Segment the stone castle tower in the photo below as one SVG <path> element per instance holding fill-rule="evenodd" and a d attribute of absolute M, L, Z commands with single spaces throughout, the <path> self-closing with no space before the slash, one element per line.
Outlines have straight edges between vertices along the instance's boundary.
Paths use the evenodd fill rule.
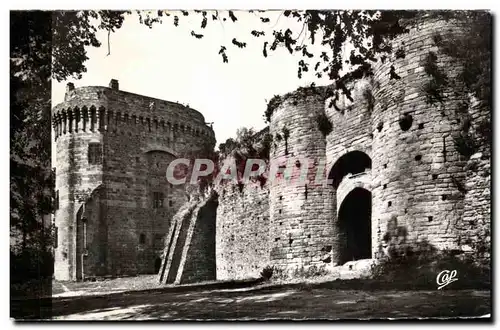
<path fill-rule="evenodd" d="M 396 55 L 384 62 L 378 60 L 372 77 L 348 87 L 352 90 L 352 101 L 342 96 L 333 104 L 327 87 L 304 88 L 280 97 L 270 117 L 269 132 L 272 138 L 270 161 L 284 167 L 291 158 L 298 169 L 309 165 L 309 175 L 323 166 L 326 180 L 298 185 L 281 180 L 269 180 L 265 187 L 250 186 L 240 189 L 226 185 L 219 187 L 219 205 L 217 211 L 217 279 L 230 279 L 259 276 L 261 270 L 269 264 L 292 273 L 301 269 L 329 267 L 355 260 L 380 258 L 391 248 L 401 249 L 430 247 L 453 250 L 457 253 L 486 252 L 481 244 L 490 245 L 490 151 L 482 147 L 472 155 L 465 156 L 458 151 L 455 138 L 465 131 L 476 131 L 490 120 L 490 110 L 480 106 L 465 90 L 458 78 L 464 67 L 459 61 L 443 53 L 436 41 L 467 32 L 461 22 L 429 18 L 405 23 L 410 31 L 392 40 Z M 430 102 L 424 86 L 433 78 L 426 69 L 430 61 L 445 74 L 449 83 L 441 102 Z M 331 131 L 320 130 L 320 120 L 331 122 Z M 300 157 L 313 161 L 308 165 L 300 161 Z"/>
<path fill-rule="evenodd" d="M 134 94 L 119 90 L 119 82 L 113 79 L 108 87 L 87 87 L 75 88 L 72 82 L 68 84 L 64 102 L 53 108 L 53 141 L 56 152 L 56 199 L 55 225 L 57 229 L 57 241 L 55 251 L 55 278 L 59 280 L 80 280 L 87 277 L 113 275 L 129 275 L 157 272 L 160 264 L 160 256 L 163 246 L 162 240 L 168 229 L 173 216 L 186 199 L 184 188 L 169 185 L 165 175 L 168 164 L 176 157 L 206 149 L 213 150 L 215 143 L 214 131 L 206 123 L 202 114 L 188 107 L 175 103 Z"/>
<path fill-rule="evenodd" d="M 380 258 L 395 250 L 427 248 L 448 249 L 460 254 L 472 252 L 489 261 L 490 231 L 490 150 L 486 143 L 467 156 L 457 148 L 457 137 L 476 132 L 489 125 L 491 113 L 468 93 L 458 78 L 463 69 L 462 63 L 444 53 L 436 41 L 465 33 L 467 27 L 457 20 L 424 19 L 405 22 L 410 31 L 393 39 L 394 56 L 376 63 L 372 77 L 348 86 L 353 97 L 332 99 L 332 86 L 303 88 L 280 97 L 270 116 L 268 132 L 272 139 L 268 161 L 282 167 L 291 160 L 297 169 L 307 169 L 309 182 L 297 184 L 276 180 L 245 185 L 228 182 L 215 187 L 216 199 L 187 200 L 184 189 L 170 186 L 165 179 L 166 166 L 183 153 L 215 148 L 215 136 L 200 113 L 177 104 L 119 91 L 117 82 L 112 80 L 110 87 L 85 87 L 76 89 L 69 83 L 65 101 L 54 108 L 55 141 L 57 153 L 56 171 L 58 245 L 56 249 L 55 274 L 58 279 L 81 279 L 89 276 L 135 274 L 159 272 L 159 282 L 180 283 L 211 279 L 230 280 L 259 277 L 263 267 L 273 266 L 292 276 L 298 272 L 330 268 L 358 260 Z M 429 64 L 447 76 L 448 83 L 439 102 L 430 102 L 427 87 L 433 78 Z"/>

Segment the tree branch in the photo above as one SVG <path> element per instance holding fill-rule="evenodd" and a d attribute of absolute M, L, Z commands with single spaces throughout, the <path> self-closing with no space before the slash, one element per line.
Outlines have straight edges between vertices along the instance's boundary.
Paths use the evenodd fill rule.
<path fill-rule="evenodd" d="M 281 17 L 284 12 L 283 10 L 278 17 L 275 23 L 271 28 L 272 29 L 274 29 L 278 23 Z"/>
<path fill-rule="evenodd" d="M 108 41 L 107 39 L 108 43 L 108 54 L 105 56 L 109 56 L 110 54 L 110 34 L 111 30 L 109 28 L 108 31 Z"/>
<path fill-rule="evenodd" d="M 306 27 L 306 22 L 304 22 L 302 27 L 301 31 L 295 40 L 296 41 L 299 39 L 303 32 L 305 27 Z"/>

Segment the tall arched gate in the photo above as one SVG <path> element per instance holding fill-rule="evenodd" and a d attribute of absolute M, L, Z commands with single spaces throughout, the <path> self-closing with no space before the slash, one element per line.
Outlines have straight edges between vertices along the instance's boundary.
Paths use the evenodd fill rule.
<path fill-rule="evenodd" d="M 350 261 L 372 258 L 372 223 L 371 219 L 372 209 L 371 180 L 371 170 L 372 162 L 370 157 L 366 153 L 359 151 L 351 151 L 339 158 L 331 168 L 328 178 L 334 192 L 334 231 L 337 235 L 335 252 L 336 260 L 333 261 L 340 265 Z"/>

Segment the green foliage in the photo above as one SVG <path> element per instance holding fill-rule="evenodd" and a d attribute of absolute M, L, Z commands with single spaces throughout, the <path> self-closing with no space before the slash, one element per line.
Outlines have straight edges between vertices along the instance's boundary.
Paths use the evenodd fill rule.
<path fill-rule="evenodd" d="M 310 279 L 327 275 L 329 273 L 328 272 L 324 266 L 320 267 L 313 265 L 306 268 L 302 266 L 302 267 L 295 268 L 292 274 L 293 277 L 296 278 Z"/>
<path fill-rule="evenodd" d="M 285 140 L 286 141 L 289 137 L 290 135 L 290 131 L 289 130 L 286 126 L 282 128 L 283 137 Z"/>
<path fill-rule="evenodd" d="M 491 122 L 489 119 L 485 119 L 478 123 L 476 132 L 477 136 L 481 139 L 481 142 L 487 145 L 491 146 L 492 140 L 492 129 Z"/>
<path fill-rule="evenodd" d="M 331 122 L 324 112 L 316 116 L 316 120 L 318 128 L 323 135 L 325 137 L 331 133 L 333 129 L 333 126 Z"/>
<path fill-rule="evenodd" d="M 226 156 L 230 154 L 231 154 L 232 151 L 238 148 L 239 148 L 239 143 L 235 140 L 233 138 L 229 138 L 223 143 L 219 144 L 218 150 L 219 148 L 219 152 L 222 156 Z"/>
<path fill-rule="evenodd" d="M 11 283 L 22 283 L 31 279 L 35 279 L 50 278 L 53 273 L 53 257 L 51 251 L 48 249 L 42 249 L 36 246 L 31 246 L 26 248 L 20 253 L 10 253 L 10 263 Z"/>
<path fill-rule="evenodd" d="M 346 87 L 349 83 L 372 75 L 372 64 L 376 62 L 378 54 L 385 58 L 393 52 L 390 41 L 395 37 L 408 31 L 400 25 L 400 19 L 417 20 L 422 16 L 464 20 L 471 24 L 471 34 L 459 42 L 449 42 L 442 47 L 444 51 L 464 60 L 465 66 L 463 78 L 469 88 L 477 93 L 483 99 L 489 99 L 490 91 L 489 83 L 491 41 L 490 40 L 491 16 L 488 12 L 446 11 L 387 11 L 365 10 L 286 10 L 278 18 L 303 25 L 298 39 L 290 29 L 284 30 L 273 29 L 273 33 L 269 34 L 253 29 L 247 35 L 260 39 L 263 44 L 263 57 L 283 46 L 293 55 L 297 53 L 303 58 L 298 61 L 298 76 L 302 77 L 304 73 L 310 73 L 319 78 L 326 74 L 332 80 L 335 91 L 332 105 L 339 97 L 339 91 L 344 94 L 352 101 L 349 89 Z M 85 46 L 99 47 L 101 43 L 96 38 L 96 31 L 100 29 L 108 32 L 108 50 L 110 50 L 109 35 L 120 28 L 126 16 L 134 14 L 139 18 L 139 23 L 150 27 L 172 19 L 173 26 L 178 26 L 181 19 L 186 16 L 199 16 L 201 29 L 206 29 L 209 24 L 239 23 L 238 12 L 230 11 L 168 11 L 164 10 L 152 11 L 100 11 L 79 11 L 55 12 L 53 20 L 54 36 L 53 77 L 60 81 L 68 76 L 80 77 L 86 69 L 83 63 L 87 60 Z M 429 102 L 433 103 L 441 101 L 442 76 L 430 62 L 429 73 L 433 78 L 424 88 Z M 230 45 L 220 45 L 219 52 L 224 63 L 228 63 L 230 46 L 243 50 L 248 42 L 234 38 Z M 283 97 L 275 96 L 269 101 L 264 116 L 268 123 L 275 108 L 283 101 Z M 251 11 L 256 17 L 256 23 L 265 26 L 272 22 L 264 11 Z M 347 60 L 342 56 L 345 44 L 353 48 Z M 404 51 L 401 47 L 395 52 L 396 58 L 404 58 Z M 191 35 L 200 40 L 204 35 L 192 30 Z M 311 46 L 318 43 L 326 47 L 313 51 Z M 393 67 L 390 78 L 399 78 Z M 434 36 L 434 41 L 443 42 L 442 38 Z"/>
<path fill-rule="evenodd" d="M 62 81 L 69 77 L 73 77 L 79 80 L 86 69 L 84 62 L 89 59 L 87 58 L 85 46 L 100 47 L 101 43 L 96 36 L 97 30 L 104 30 L 108 31 L 108 53 L 110 52 L 109 37 L 111 32 L 114 32 L 122 26 L 125 16 L 130 12 L 121 11 L 100 10 L 96 11 L 55 11 L 52 15 L 52 29 L 53 33 L 52 44 L 52 52 L 53 56 L 52 69 L 52 75 L 57 81 Z M 92 22 L 97 19 L 97 23 Z"/>
<path fill-rule="evenodd" d="M 398 59 L 404 59 L 406 55 L 405 54 L 404 48 L 399 48 L 395 53 L 395 58 Z"/>
<path fill-rule="evenodd" d="M 373 111 L 375 104 L 375 98 L 373 94 L 372 89 L 371 87 L 368 87 L 364 89 L 362 95 L 366 102 L 368 112 L 370 113 Z"/>
<path fill-rule="evenodd" d="M 264 135 L 263 133 L 260 143 L 260 147 L 258 151 L 258 154 L 259 158 L 264 159 L 269 159 L 270 152 L 271 148 L 271 145 L 273 141 L 272 135 L 268 132 L 267 131 Z"/>
<path fill-rule="evenodd" d="M 460 154 L 468 159 L 475 153 L 478 151 L 479 145 L 474 136 L 467 132 L 461 132 L 453 137 L 453 140 L 455 148 Z"/>
<path fill-rule="evenodd" d="M 294 106 L 297 105 L 298 101 L 306 98 L 310 96 L 314 96 L 319 95 L 325 99 L 330 96 L 329 93 L 331 93 L 331 89 L 322 87 L 317 88 L 314 83 L 309 86 L 305 87 L 300 87 L 296 90 L 292 92 L 286 94 L 282 96 L 276 95 L 268 102 L 266 110 L 264 114 L 265 121 L 269 123 L 274 110 L 286 100 L 290 100 Z"/>
<path fill-rule="evenodd" d="M 409 250 L 404 254 L 397 257 L 382 259 L 377 264 L 372 267 L 372 274 L 373 280 L 389 283 L 395 288 L 403 286 L 414 289 L 437 289 L 436 278 L 439 273 L 444 270 L 457 270 L 458 281 L 449 284 L 445 289 L 491 289 L 491 276 L 489 268 L 478 265 L 475 261 L 472 256 L 458 256 L 455 251 L 443 250 L 445 251 L 439 251 L 434 248 L 429 248 L 430 244 L 423 242 L 415 251 Z"/>
<path fill-rule="evenodd" d="M 268 152 L 272 138 L 270 138 L 268 133 L 260 134 L 262 132 L 257 132 L 252 128 L 248 129 L 248 128 L 243 127 L 236 130 L 236 139 L 230 138 L 219 145 L 219 152 L 222 158 L 232 155 L 238 158 L 238 156 L 252 157 L 265 156 L 261 158 L 268 158 Z"/>
<path fill-rule="evenodd" d="M 425 93 L 427 102 L 432 105 L 436 103 L 443 103 L 443 94 L 444 90 L 448 85 L 446 74 L 438 67 L 437 62 L 437 55 L 433 52 L 429 52 L 429 53 L 424 64 L 424 69 L 426 73 L 430 76 L 430 80 L 424 85 L 423 89 Z"/>
<path fill-rule="evenodd" d="M 262 279 L 265 281 L 269 281 L 273 276 L 275 268 L 272 266 L 267 266 L 263 268 L 260 274 L 261 279 Z"/>
<path fill-rule="evenodd" d="M 464 34 L 443 38 L 439 35 L 434 36 L 434 41 L 441 51 L 445 54 L 459 61 L 463 69 L 457 77 L 457 81 L 462 83 L 465 87 L 465 91 L 461 90 L 454 92 L 458 96 L 466 92 L 470 93 L 476 97 L 479 102 L 476 106 L 483 107 L 491 112 L 492 108 L 491 82 L 492 26 L 492 18 L 490 13 L 485 11 L 462 11 L 457 13 L 458 18 L 463 22 L 466 29 Z M 464 131 L 459 135 L 454 137 L 454 141 L 456 149 L 459 153 L 468 158 L 474 153 L 483 147 L 488 151 L 491 147 L 491 124 L 489 120 L 483 120 L 478 124 L 475 132 Z M 469 104 L 458 106 L 466 109 L 456 109 L 460 113 L 468 111 Z"/>
<path fill-rule="evenodd" d="M 256 158 L 268 160 L 272 141 L 272 137 L 269 133 L 267 128 L 259 132 L 255 132 L 253 128 L 248 129 L 243 127 L 237 130 L 237 135 L 236 139 L 230 138 L 226 140 L 226 142 L 219 145 L 218 159 L 221 160 L 231 156 L 235 158 L 238 173 L 244 173 L 246 163 L 247 159 Z M 265 184 L 266 180 L 264 176 L 261 175 L 255 179 L 260 182 L 262 188 Z M 239 187 L 241 193 L 244 187 Z"/>
<path fill-rule="evenodd" d="M 51 27 L 52 16 L 50 12 L 25 11 L 21 12 L 12 11 L 11 18 L 10 87 L 10 208 L 11 268 L 16 273 L 15 278 L 24 278 L 40 273 L 40 264 L 45 265 L 49 257 L 53 240 L 53 232 L 50 223 L 50 215 L 53 210 L 54 184 L 54 173 L 51 167 L 51 45 L 52 40 Z"/>
<path fill-rule="evenodd" d="M 467 89 L 471 92 L 482 102 L 484 106 L 491 108 L 491 81 L 492 27 L 492 16 L 490 12 L 484 11 L 456 11 L 455 18 L 459 19 L 467 30 L 464 34 L 457 36 L 450 36 L 446 38 L 439 36 L 434 37 L 434 41 L 443 53 L 460 61 L 463 67 L 463 71 L 459 75 L 458 79 L 464 83 Z"/>
<path fill-rule="evenodd" d="M 369 75 L 377 54 L 392 52 L 389 40 L 406 31 L 399 23 L 400 18 L 415 18 L 428 13 L 416 11 L 337 10 L 336 10 L 289 10 L 280 15 L 280 19 L 288 20 L 295 25 L 297 21 L 304 26 L 298 39 L 290 29 L 282 30 L 274 29 L 267 39 L 265 33 L 251 29 L 247 35 L 262 39 L 264 56 L 282 46 L 291 54 L 299 53 L 303 58 L 298 61 L 298 76 L 302 77 L 304 73 L 311 73 L 318 77 L 327 74 L 331 80 L 336 82 L 337 89 L 346 92 L 345 83 Z M 129 11 L 122 12 L 99 10 L 97 11 L 77 11 L 55 12 L 52 27 L 54 31 L 54 76 L 58 81 L 70 76 L 80 77 L 86 70 L 84 63 L 87 59 L 85 46 L 99 47 L 102 43 L 95 37 L 98 29 L 108 31 L 108 51 L 110 48 L 109 35 L 120 28 L 126 16 L 133 13 Z M 135 11 L 140 23 L 150 28 L 169 20 L 177 27 L 182 17 L 189 16 L 199 16 L 201 29 L 206 29 L 209 24 L 222 24 L 229 22 L 236 24 L 241 21 L 237 17 L 239 13 L 231 11 L 159 11 Z M 256 24 L 269 25 L 270 21 L 265 12 L 259 11 L 257 15 L 252 10 L 256 17 Z M 228 62 L 228 45 L 220 45 L 219 52 L 224 63 Z M 344 61 L 342 49 L 348 44 L 354 48 L 348 60 Z M 322 49 L 316 53 L 307 48 L 319 42 L 330 50 L 326 52 Z M 246 41 L 233 39 L 230 45 L 239 49 L 245 49 Z M 204 36 L 193 29 L 190 34 L 199 40 Z M 272 110 L 265 115 L 268 121 Z M 96 19 L 97 25 L 91 24 Z"/>
<path fill-rule="evenodd" d="M 54 230 L 50 222 L 53 209 L 54 185 L 54 174 L 51 167 L 51 104 L 52 36 L 52 12 L 32 11 L 10 11 L 10 18 L 10 206 L 10 273 L 11 295 L 21 298 L 38 298 L 44 295 L 50 295 L 53 261 L 52 250 L 54 239 Z"/>
<path fill-rule="evenodd" d="M 460 19 L 470 23 L 472 33 L 460 43 L 450 43 L 444 48 L 457 57 L 468 60 L 472 57 L 475 61 L 466 62 L 464 78 L 470 88 L 485 97 L 489 94 L 489 87 L 485 89 L 484 79 L 475 79 L 477 72 L 483 78 L 488 78 L 485 73 L 489 73 L 490 63 L 489 53 L 481 51 L 491 49 L 490 32 L 491 15 L 487 12 L 455 11 L 388 11 L 366 10 L 286 10 L 278 18 L 303 25 L 298 39 L 290 29 L 284 31 L 272 28 L 274 32 L 267 37 L 263 31 L 251 30 L 247 34 L 263 41 L 263 57 L 283 46 L 293 55 L 299 53 L 302 58 L 298 62 L 298 77 L 309 72 L 319 78 L 325 74 L 335 83 L 335 89 L 350 97 L 350 92 L 346 87 L 350 82 L 372 75 L 372 64 L 377 61 L 376 56 L 381 55 L 386 58 L 393 51 L 389 40 L 408 31 L 399 24 L 401 19 L 418 20 L 422 16 L 450 19 Z M 150 27 L 172 19 L 173 26 L 178 26 L 182 16 L 199 16 L 201 29 L 206 29 L 209 24 L 223 24 L 227 21 L 237 25 L 239 12 L 229 11 L 169 11 L 165 10 L 151 11 L 100 11 L 77 11 L 55 12 L 53 21 L 54 39 L 54 52 L 53 75 L 58 81 L 70 76 L 80 77 L 86 70 L 84 63 L 87 59 L 84 46 L 100 47 L 101 43 L 96 38 L 97 29 L 108 31 L 108 50 L 110 33 L 120 28 L 126 16 L 136 13 L 140 23 Z M 264 11 L 249 11 L 255 15 L 256 23 L 265 26 L 272 22 Z M 268 122 L 273 111 L 281 101 L 273 97 L 266 110 L 265 117 Z M 221 45 L 219 52 L 224 63 L 228 62 L 228 45 Z M 247 42 L 233 38 L 231 45 L 237 49 L 245 48 Z M 342 57 L 345 44 L 353 48 L 347 61 Z M 315 52 L 309 47 L 318 43 L 327 47 L 328 51 L 320 49 Z M 204 35 L 192 30 L 191 35 L 200 40 Z M 404 51 L 400 48 L 396 52 L 396 58 L 404 57 Z M 434 83 L 428 91 L 435 91 L 437 87 Z M 96 20 L 98 24 L 92 24 L 92 20 Z M 432 101 L 437 96 L 431 94 Z M 481 52 L 476 52 L 479 45 Z"/>
<path fill-rule="evenodd" d="M 266 123 L 270 123 L 271 119 L 271 117 L 274 111 L 283 101 L 283 99 L 278 95 L 276 95 L 271 98 L 271 100 L 267 103 L 267 107 L 264 114 L 265 119 Z"/>

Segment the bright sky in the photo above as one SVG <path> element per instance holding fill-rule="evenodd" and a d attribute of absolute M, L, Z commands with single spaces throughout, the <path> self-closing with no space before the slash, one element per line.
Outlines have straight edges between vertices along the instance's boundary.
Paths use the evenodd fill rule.
<path fill-rule="evenodd" d="M 311 74 L 298 80 L 297 75 L 299 56 L 291 56 L 285 48 L 280 48 L 274 52 L 268 52 L 268 58 L 262 56 L 262 38 L 256 38 L 249 34 L 251 30 L 265 31 L 268 41 L 272 35 L 272 29 L 293 29 L 295 38 L 299 36 L 302 26 L 294 23 L 278 12 L 254 13 L 235 11 L 238 21 L 234 23 L 228 19 L 224 24 L 212 20 L 209 12 L 207 29 L 200 29 L 201 15 L 191 14 L 186 18 L 179 13 L 179 27 L 174 27 L 172 18 L 166 18 L 162 25 L 158 24 L 151 29 L 139 23 L 138 16 L 134 15 L 126 18 L 122 28 L 110 36 L 111 54 L 107 57 L 107 32 L 100 32 L 98 36 L 103 45 L 99 48 L 88 48 L 87 71 L 80 80 L 72 80 L 76 87 L 94 85 L 107 87 L 111 78 L 118 79 L 121 90 L 185 104 L 201 112 L 204 116 L 207 122 L 213 122 L 218 144 L 235 135 L 238 128 L 243 127 L 261 129 L 266 126 L 263 116 L 268 100 L 276 94 L 283 94 L 294 90 L 298 87 L 308 85 L 314 80 L 317 85 L 328 84 L 327 78 L 319 81 Z M 53 105 L 63 102 L 66 82 L 53 82 Z M 218 53 L 221 45 L 226 45 L 229 63 L 223 63 L 221 57 Z M 230 42 L 235 36 L 238 41 L 247 43 L 247 47 L 241 50 Z M 270 23 L 261 24 L 258 15 L 262 15 L 270 18 Z M 201 39 L 197 39 L 190 35 L 192 30 L 205 36 Z M 299 45 L 305 35 L 305 30 L 299 40 Z"/>

